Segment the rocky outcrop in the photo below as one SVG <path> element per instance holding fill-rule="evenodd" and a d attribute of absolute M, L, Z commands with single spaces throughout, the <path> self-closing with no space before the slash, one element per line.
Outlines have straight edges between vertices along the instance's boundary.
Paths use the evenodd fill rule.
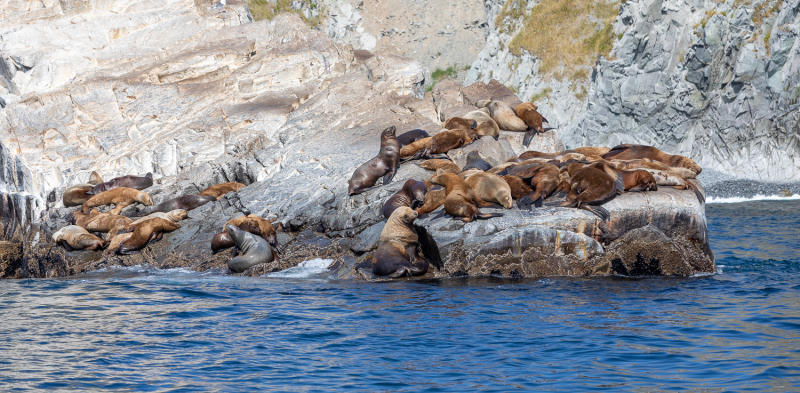
<path fill-rule="evenodd" d="M 412 162 L 402 164 L 393 182 L 350 197 L 346 185 L 354 169 L 377 154 L 380 131 L 392 125 L 401 133 L 418 127 L 437 133 L 444 118 L 475 108 L 477 100 L 492 97 L 516 104 L 520 98 L 496 81 L 465 86 L 443 82 L 423 97 L 421 68 L 416 61 L 383 52 L 356 52 L 307 27 L 295 16 L 280 16 L 269 22 L 251 23 L 232 0 L 223 6 L 189 3 L 165 3 L 176 19 L 168 23 L 199 24 L 185 35 L 152 38 L 165 46 L 113 58 L 114 43 L 96 50 L 92 68 L 75 74 L 73 83 L 51 78 L 26 79 L 16 73 L 10 78 L 22 96 L 9 90 L 0 125 L 4 162 L 14 163 L 14 170 L 2 170 L 6 194 L 32 195 L 38 201 L 35 208 L 24 208 L 16 199 L 3 206 L 37 213 L 15 233 L 15 243 L 1 243 L 0 273 L 5 277 L 48 277 L 75 274 L 112 266 L 148 264 L 161 268 L 179 267 L 226 272 L 227 253 L 212 255 L 208 243 L 228 219 L 244 214 L 278 217 L 279 238 L 286 252 L 277 261 L 251 268 L 243 274 L 260 275 L 297 265 L 301 261 L 316 258 L 334 258 L 333 273 L 337 278 L 372 279 L 368 266 L 382 219 L 380 205 L 408 179 L 424 180 L 432 175 Z M 613 219 L 603 223 L 586 211 L 550 207 L 533 211 L 505 210 L 505 217 L 467 224 L 433 215 L 420 220 L 441 250 L 445 265 L 428 273 L 428 277 L 494 274 L 515 277 L 554 275 L 658 274 L 681 275 L 714 271 L 713 256 L 709 249 L 703 208 L 690 191 L 669 191 L 621 196 L 607 205 Z M 158 180 L 147 191 L 157 203 L 225 181 L 239 181 L 249 186 L 191 211 L 179 228 L 134 256 L 105 255 L 103 251 L 68 252 L 50 242 L 51 233 L 67 224 L 72 210 L 60 206 L 60 193 L 69 185 L 85 180 L 94 169 L 107 178 L 123 174 L 153 172 Z M 521 133 L 502 133 L 499 139 L 485 138 L 448 154 L 458 163 L 474 149 L 496 163 L 523 152 Z M 95 30 L 85 20 L 107 27 L 118 14 L 96 9 L 83 14 L 56 16 L 7 31 L 14 34 L 42 27 Z M 536 136 L 531 148 L 552 152 L 564 149 L 556 132 Z M 129 32 L 127 45 L 147 41 L 154 32 Z M 54 64 L 60 53 L 56 49 L 33 57 L 43 64 Z M 136 216 L 139 208 L 129 205 L 122 214 Z M 131 20 L 142 17 L 134 7 Z M 46 82 L 49 90 L 36 91 Z M 22 239 L 22 258 L 17 246 Z"/>

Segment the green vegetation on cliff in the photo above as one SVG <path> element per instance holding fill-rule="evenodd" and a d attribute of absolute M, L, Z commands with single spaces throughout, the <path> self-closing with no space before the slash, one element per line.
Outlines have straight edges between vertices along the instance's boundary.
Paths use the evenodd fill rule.
<path fill-rule="evenodd" d="M 298 8 L 291 7 L 295 1 L 291 0 L 247 0 L 247 3 L 254 20 L 258 21 L 263 19 L 272 20 L 277 14 L 285 12 L 298 14 L 310 27 L 316 27 L 321 24 L 325 16 L 320 6 L 320 0 L 301 0 Z"/>

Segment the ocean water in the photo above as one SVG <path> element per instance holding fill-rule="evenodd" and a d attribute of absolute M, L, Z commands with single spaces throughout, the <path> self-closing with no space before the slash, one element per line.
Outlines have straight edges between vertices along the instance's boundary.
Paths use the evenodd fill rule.
<path fill-rule="evenodd" d="M 707 204 L 709 231 L 720 273 L 690 278 L 552 278 L 535 280 L 467 279 L 379 283 L 326 281 L 326 260 L 316 260 L 273 277 L 244 278 L 177 270 L 158 271 L 145 267 L 109 270 L 67 279 L 0 281 L 0 391 L 275 391 L 298 392 L 359 391 L 459 392 L 478 391 L 800 391 L 800 200 Z"/>

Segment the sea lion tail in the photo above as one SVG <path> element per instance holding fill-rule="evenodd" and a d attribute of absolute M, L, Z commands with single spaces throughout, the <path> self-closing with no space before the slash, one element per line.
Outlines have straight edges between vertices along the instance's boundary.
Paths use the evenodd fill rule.
<path fill-rule="evenodd" d="M 522 144 L 527 148 L 530 144 L 537 133 L 535 130 L 530 130 L 525 133 Z"/>
<path fill-rule="evenodd" d="M 422 226 L 414 224 L 414 229 L 418 237 L 422 253 L 429 262 L 431 264 L 438 269 L 442 269 L 442 262 L 439 250 L 434 239 L 428 232 L 426 228 Z"/>
<path fill-rule="evenodd" d="M 498 217 L 502 217 L 505 215 L 502 213 L 478 213 L 475 217 L 475 218 L 480 219 L 488 219 Z"/>
<path fill-rule="evenodd" d="M 600 206 L 596 206 L 584 204 L 583 203 L 580 207 L 580 208 L 591 212 L 598 216 L 601 220 L 605 221 L 609 219 L 610 217 L 610 213 L 604 208 Z"/>

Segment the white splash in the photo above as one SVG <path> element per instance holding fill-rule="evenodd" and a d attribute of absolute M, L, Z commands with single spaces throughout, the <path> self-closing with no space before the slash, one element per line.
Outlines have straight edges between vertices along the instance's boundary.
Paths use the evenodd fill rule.
<path fill-rule="evenodd" d="M 317 258 L 310 260 L 301 262 L 299 265 L 282 271 L 268 274 L 263 277 L 298 278 L 307 278 L 325 272 L 334 261 L 331 259 L 323 259 Z"/>
<path fill-rule="evenodd" d="M 766 196 L 758 194 L 750 198 L 738 197 L 719 198 L 711 197 L 706 198 L 706 204 L 723 203 L 736 203 L 767 200 L 770 201 L 796 200 L 800 199 L 800 195 L 796 194 L 787 197 L 775 195 Z"/>

